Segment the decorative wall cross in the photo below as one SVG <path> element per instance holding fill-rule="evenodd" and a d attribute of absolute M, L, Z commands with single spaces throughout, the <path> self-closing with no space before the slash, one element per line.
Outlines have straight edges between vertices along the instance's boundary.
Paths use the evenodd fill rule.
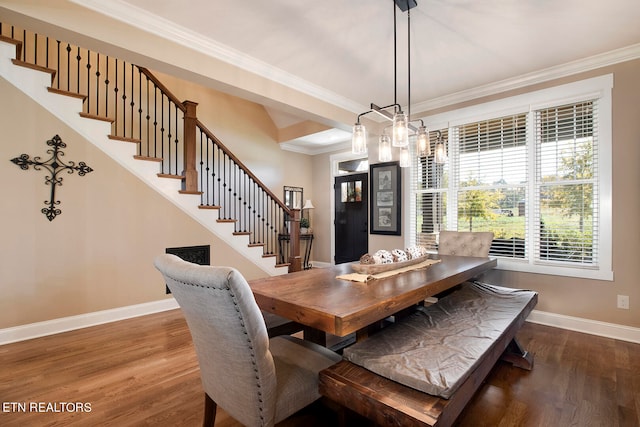
<path fill-rule="evenodd" d="M 53 147 L 46 152 L 52 155 L 49 160 L 42 162 L 39 157 L 29 158 L 30 155 L 24 154 L 10 160 L 24 170 L 28 170 L 30 165 L 36 170 L 44 168 L 50 172 L 52 176 L 46 176 L 45 181 L 45 185 L 51 185 L 50 200 L 43 202 L 49 206 L 41 209 L 41 211 L 51 222 L 57 215 L 61 214 L 61 210 L 57 207 L 61 202 L 55 199 L 56 186 L 62 186 L 63 178 L 57 175 L 64 171 L 72 175 L 75 170 L 81 177 L 94 170 L 83 162 L 79 162 L 76 166 L 75 162 L 70 161 L 67 165 L 59 158 L 65 154 L 60 149 L 66 147 L 66 145 L 57 134 L 52 139 L 47 141 L 47 145 Z"/>

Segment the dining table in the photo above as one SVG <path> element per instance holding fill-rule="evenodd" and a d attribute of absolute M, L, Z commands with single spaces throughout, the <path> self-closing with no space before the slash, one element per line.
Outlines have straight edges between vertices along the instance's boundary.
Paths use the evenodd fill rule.
<path fill-rule="evenodd" d="M 305 328 L 305 338 L 326 345 L 326 334 L 342 337 L 355 333 L 365 337 L 369 327 L 419 303 L 430 297 L 441 293 L 461 283 L 474 278 L 496 266 L 498 260 L 490 258 L 447 255 L 429 255 L 434 262 L 426 267 L 413 269 L 381 278 L 376 278 L 361 282 L 339 278 L 355 274 L 353 262 L 327 267 L 317 268 L 251 280 L 249 284 L 259 307 L 264 310 L 302 324 Z"/>

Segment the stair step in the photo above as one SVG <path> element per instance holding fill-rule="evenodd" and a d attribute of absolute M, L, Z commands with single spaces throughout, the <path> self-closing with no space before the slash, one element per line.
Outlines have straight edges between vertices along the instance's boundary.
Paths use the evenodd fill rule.
<path fill-rule="evenodd" d="M 274 254 L 263 254 L 262 257 L 265 258 L 275 257 L 278 255 Z"/>
<path fill-rule="evenodd" d="M 144 156 L 136 155 L 135 154 L 134 159 L 148 161 L 161 162 L 164 160 L 161 158 Z"/>
<path fill-rule="evenodd" d="M 290 263 L 285 263 L 281 264 L 276 264 L 275 267 L 278 268 L 289 267 Z"/>
<path fill-rule="evenodd" d="M 251 243 L 247 246 L 252 247 L 263 247 L 266 245 L 263 243 Z"/>
<path fill-rule="evenodd" d="M 21 60 L 23 42 L 16 40 L 6 36 L 0 35 L 0 41 L 11 44 L 15 45 L 16 49 L 16 55 L 15 55 L 17 60 Z"/>
<path fill-rule="evenodd" d="M 112 123 L 114 122 L 114 119 L 109 118 L 82 112 L 78 114 L 84 118 L 102 121 Z"/>
<path fill-rule="evenodd" d="M 50 74 L 51 74 L 51 78 L 52 82 L 55 77 L 56 73 L 56 70 L 33 64 L 16 59 L 13 59 L 12 61 L 14 65 L 20 66 L 22 67 L 31 69 L 44 72 Z"/>
<path fill-rule="evenodd" d="M 108 135 L 108 138 L 111 140 L 125 142 L 129 142 L 139 144 L 141 143 L 141 139 L 126 137 L 114 135 Z"/>
<path fill-rule="evenodd" d="M 86 95 L 82 94 L 52 87 L 48 87 L 47 90 L 51 93 L 59 94 L 60 95 L 67 96 L 83 100 L 84 101 L 87 97 Z"/>
<path fill-rule="evenodd" d="M 234 223 L 238 221 L 234 219 L 233 219 L 217 219 L 216 221 L 219 223 Z"/>
<path fill-rule="evenodd" d="M 201 209 L 208 209 L 217 210 L 221 209 L 221 206 L 207 205 L 199 205 L 198 208 Z"/>
<path fill-rule="evenodd" d="M 233 232 L 233 235 L 239 236 L 242 235 L 249 235 L 252 233 L 250 232 Z"/>
<path fill-rule="evenodd" d="M 183 190 L 179 190 L 180 195 L 181 194 L 196 195 L 201 195 L 204 193 L 201 191 L 193 191 Z"/>
<path fill-rule="evenodd" d="M 182 175 L 178 175 L 168 174 L 158 173 L 157 176 L 161 178 L 180 179 L 181 181 L 184 177 Z"/>

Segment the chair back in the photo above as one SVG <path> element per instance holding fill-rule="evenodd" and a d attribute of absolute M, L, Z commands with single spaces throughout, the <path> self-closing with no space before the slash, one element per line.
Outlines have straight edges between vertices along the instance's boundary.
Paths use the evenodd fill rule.
<path fill-rule="evenodd" d="M 192 337 L 199 362 L 204 391 L 221 407 L 234 418 L 244 425 L 272 425 L 275 417 L 276 399 L 276 374 L 274 361 L 269 348 L 269 339 L 264 321 L 248 283 L 238 271 L 230 267 L 201 266 L 184 261 L 175 255 L 163 254 L 156 258 L 154 264 L 163 275 L 167 285 L 183 311 Z"/>
<path fill-rule="evenodd" d="M 489 252 L 494 234 L 491 232 L 469 232 L 447 231 L 440 231 L 439 236 L 438 253 L 445 255 L 473 256 L 476 257 L 488 257 Z"/>

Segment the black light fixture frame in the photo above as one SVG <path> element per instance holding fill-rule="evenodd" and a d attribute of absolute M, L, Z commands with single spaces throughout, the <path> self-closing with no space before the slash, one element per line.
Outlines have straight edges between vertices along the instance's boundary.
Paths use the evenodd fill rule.
<path fill-rule="evenodd" d="M 356 124 L 360 124 L 360 118 L 365 115 L 374 112 L 389 120 L 393 120 L 394 115 L 387 110 L 393 107 L 395 113 L 399 112 L 402 113 L 402 109 L 400 105 L 397 101 L 397 42 L 396 37 L 397 33 L 396 16 L 396 7 L 403 12 L 407 12 L 408 24 L 408 31 L 407 35 L 408 43 L 407 47 L 408 51 L 408 112 L 407 117 L 410 121 L 410 92 L 411 94 L 410 85 L 410 25 L 410 10 L 418 5 L 416 0 L 394 0 L 394 11 L 393 15 L 394 23 L 393 29 L 394 37 L 394 103 L 383 107 L 378 106 L 374 103 L 370 103 L 370 110 L 359 114 L 357 117 Z M 409 122 L 406 127 L 417 133 L 418 128 Z M 425 124 L 420 120 L 422 127 Z"/>

